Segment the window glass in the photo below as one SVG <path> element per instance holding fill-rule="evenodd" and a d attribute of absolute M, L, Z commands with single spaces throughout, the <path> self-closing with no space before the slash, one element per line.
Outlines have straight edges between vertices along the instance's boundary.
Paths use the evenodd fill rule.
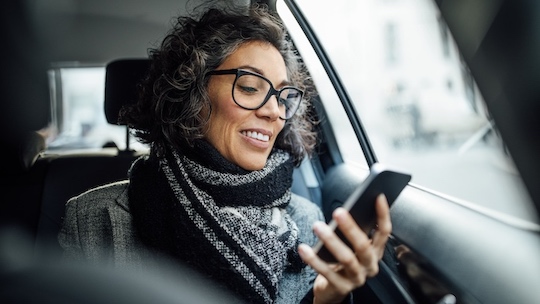
<path fill-rule="evenodd" d="M 451 34 L 440 16 L 437 6 L 430 0 L 397 0 L 391 1 L 369 0 L 336 0 L 330 5 L 322 5 L 318 1 L 298 0 L 298 4 L 329 56 L 353 101 L 379 161 L 407 170 L 413 174 L 412 183 L 431 191 L 442 193 L 464 203 L 500 212 L 533 222 L 538 222 L 534 208 L 521 179 L 498 134 L 497 129 L 486 110 L 483 100 L 467 67 L 462 61 Z M 340 143 L 357 141 L 352 132 L 343 132 L 333 126 Z M 278 8 L 288 28 L 293 32 L 294 20 L 286 15 L 286 7 L 282 4 Z M 297 38 L 301 35 L 292 33 L 293 38 L 302 55 L 306 54 L 307 42 Z M 311 72 L 315 58 L 305 58 Z M 323 92 L 317 79 L 314 75 L 319 92 Z M 356 152 L 349 157 L 360 158 Z"/>
<path fill-rule="evenodd" d="M 57 68 L 49 71 L 49 76 L 51 91 L 52 107 L 51 124 L 47 129 L 42 131 L 48 136 L 48 152 L 55 152 L 78 149 L 98 149 L 113 142 L 119 149 L 124 149 L 126 145 L 126 127 L 109 124 L 106 120 L 104 109 L 105 73 L 105 67 L 84 67 L 80 68 Z M 130 148 L 142 148 L 137 143 L 130 141 Z"/>
<path fill-rule="evenodd" d="M 309 69 L 309 72 L 316 86 L 317 92 L 324 107 L 325 112 L 325 116 L 321 118 L 321 124 L 331 124 L 335 134 L 336 140 L 340 150 L 341 155 L 344 161 L 350 164 L 368 170 L 368 165 L 365 159 L 360 145 L 352 128 L 348 117 L 331 82 L 315 52 L 309 43 L 302 30 L 288 9 L 283 9 L 282 3 L 278 1 L 278 10 L 281 17 L 287 25 L 289 32 L 294 41 L 295 45 Z"/>

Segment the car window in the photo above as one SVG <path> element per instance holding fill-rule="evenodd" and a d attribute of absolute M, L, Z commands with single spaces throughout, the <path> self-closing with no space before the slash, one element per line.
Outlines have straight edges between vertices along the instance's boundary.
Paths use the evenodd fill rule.
<path fill-rule="evenodd" d="M 106 121 L 104 109 L 105 79 L 105 67 L 66 67 L 52 69 L 48 72 L 51 94 L 52 107 L 51 123 L 46 129 L 41 131 L 47 136 L 47 146 L 48 152 L 57 152 L 85 149 L 99 149 L 113 142 L 119 149 L 124 149 L 126 145 L 126 127 L 110 124 Z M 140 149 L 144 148 L 132 140 L 129 148 Z"/>
<path fill-rule="evenodd" d="M 328 55 L 352 99 L 378 161 L 401 168 L 412 173 L 412 184 L 473 207 L 538 223 L 534 208 L 521 179 L 485 107 L 484 102 L 472 76 L 462 59 L 451 35 L 440 15 L 436 4 L 430 0 L 388 0 L 376 1 L 336 0 L 330 5 L 322 5 L 312 0 L 297 0 L 296 2 Z M 331 96 L 330 84 L 320 80 L 323 73 L 318 57 L 311 55 L 311 48 L 289 12 L 287 6 L 278 1 L 278 11 L 289 29 L 292 37 L 312 74 L 333 126 L 344 160 L 348 162 L 365 163 L 353 142 L 357 143 L 354 133 L 344 130 L 352 127 L 345 125 L 346 116 L 335 116 L 332 111 L 338 111 L 336 96 Z"/>
<path fill-rule="evenodd" d="M 277 8 L 280 15 L 286 24 L 288 30 L 294 41 L 296 47 L 299 51 L 303 60 L 306 64 L 316 87 L 317 93 L 324 107 L 325 115 L 319 119 L 321 124 L 330 124 L 334 131 L 339 150 L 344 161 L 367 170 L 369 167 L 366 160 L 363 156 L 362 149 L 351 126 L 348 116 L 344 109 L 341 105 L 339 97 L 332 84 L 325 70 L 302 30 L 287 8 L 283 9 L 283 3 L 277 1 Z"/>

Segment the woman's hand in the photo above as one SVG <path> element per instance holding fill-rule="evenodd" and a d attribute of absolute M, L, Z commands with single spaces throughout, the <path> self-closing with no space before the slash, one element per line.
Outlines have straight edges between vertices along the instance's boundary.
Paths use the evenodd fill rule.
<path fill-rule="evenodd" d="M 387 200 L 382 194 L 376 199 L 377 223 L 377 228 L 370 239 L 360 228 L 349 213 L 344 208 L 338 208 L 333 212 L 333 217 L 342 233 L 352 245 L 352 249 L 345 244 L 324 222 L 318 222 L 314 224 L 314 232 L 334 256 L 339 263 L 328 263 L 319 258 L 309 246 L 302 243 L 299 248 L 299 254 L 305 262 L 318 272 L 313 288 L 314 296 L 314 303 L 340 303 L 350 292 L 364 284 L 367 278 L 375 276 L 378 272 L 378 262 L 383 256 L 385 245 L 391 232 L 392 227 Z"/>

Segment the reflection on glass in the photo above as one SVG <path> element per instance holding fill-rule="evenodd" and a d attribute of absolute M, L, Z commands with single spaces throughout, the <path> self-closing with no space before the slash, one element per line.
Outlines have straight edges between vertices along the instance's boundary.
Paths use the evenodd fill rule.
<path fill-rule="evenodd" d="M 487 208 L 533 222 L 538 222 L 527 192 L 484 105 L 483 100 L 467 67 L 462 61 L 452 37 L 440 15 L 437 6 L 430 0 L 363 1 L 349 0 L 337 0 L 327 7 L 310 0 L 298 0 L 298 4 L 318 36 L 353 100 L 379 161 L 387 163 L 410 171 L 413 175 L 412 183 L 448 195 L 465 204 L 471 204 L 478 208 Z M 293 35 L 301 54 L 303 48 Z M 306 60 L 309 69 L 313 62 Z M 356 141 L 355 137 L 343 141 Z M 337 132 L 336 136 L 343 136 L 342 132 Z"/>

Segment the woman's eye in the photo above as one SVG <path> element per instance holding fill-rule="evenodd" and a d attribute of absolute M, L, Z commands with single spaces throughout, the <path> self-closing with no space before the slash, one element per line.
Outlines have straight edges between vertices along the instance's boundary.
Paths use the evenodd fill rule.
<path fill-rule="evenodd" d="M 239 86 L 240 90 L 245 93 L 254 93 L 258 92 L 258 89 L 253 87 L 247 86 Z"/>

